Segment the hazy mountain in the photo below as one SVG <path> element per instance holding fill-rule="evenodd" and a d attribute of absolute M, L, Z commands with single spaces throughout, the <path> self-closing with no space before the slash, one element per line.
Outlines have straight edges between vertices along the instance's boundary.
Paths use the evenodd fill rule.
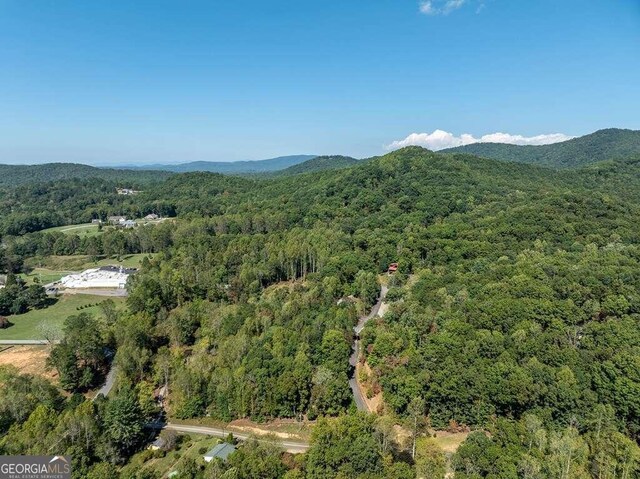
<path fill-rule="evenodd" d="M 145 165 L 142 167 L 125 166 L 124 168 L 168 171 L 177 173 L 202 171 L 203 172 L 213 172 L 231 174 L 239 174 L 252 173 L 271 172 L 281 170 L 299 164 L 316 157 L 316 155 L 292 155 L 260 160 L 248 160 L 244 161 L 224 162 L 199 161 L 177 164 L 159 164 Z"/>
<path fill-rule="evenodd" d="M 560 143 L 538 146 L 526 146 L 492 143 L 479 143 L 442 150 L 441 153 L 468 153 L 483 157 L 506 161 L 512 161 L 561 168 L 574 168 L 591 164 L 605 160 L 626 157 L 640 153 L 640 131 L 623 129 L 603 129 L 590 134 Z"/>

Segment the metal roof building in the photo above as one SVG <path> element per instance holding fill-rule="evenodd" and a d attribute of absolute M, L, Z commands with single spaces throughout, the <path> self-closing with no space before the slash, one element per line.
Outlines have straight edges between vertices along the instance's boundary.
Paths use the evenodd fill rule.
<path fill-rule="evenodd" d="M 207 462 L 211 462 L 214 458 L 219 458 L 224 461 L 226 461 L 229 455 L 235 452 L 236 448 L 232 444 L 226 443 L 220 443 L 214 447 L 203 456 L 206 463 Z"/>

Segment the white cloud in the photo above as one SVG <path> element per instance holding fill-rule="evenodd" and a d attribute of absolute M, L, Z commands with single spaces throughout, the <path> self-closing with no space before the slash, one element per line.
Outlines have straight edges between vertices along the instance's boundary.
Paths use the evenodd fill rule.
<path fill-rule="evenodd" d="M 420 2 L 419 7 L 420 12 L 427 15 L 439 15 L 437 14 L 447 15 L 453 11 L 458 9 L 462 7 L 468 0 L 424 0 Z"/>
<path fill-rule="evenodd" d="M 420 3 L 420 7 L 419 8 L 421 13 L 429 15 L 434 15 L 438 13 L 438 12 L 433 5 L 433 1 L 424 1 Z"/>
<path fill-rule="evenodd" d="M 451 133 L 438 129 L 431 133 L 413 133 L 401 140 L 394 141 L 390 144 L 384 147 L 388 150 L 393 150 L 404 147 L 413 145 L 420 146 L 433 150 L 438 150 L 477 143 L 503 143 L 519 145 L 540 145 L 556 143 L 568 140 L 574 137 L 559 133 L 545 134 L 528 137 L 499 132 L 483 135 L 479 139 L 470 134 L 464 134 L 457 136 Z"/>
<path fill-rule="evenodd" d="M 442 9 L 443 14 L 447 14 L 462 7 L 464 5 L 466 0 L 448 0 L 445 4 Z"/>

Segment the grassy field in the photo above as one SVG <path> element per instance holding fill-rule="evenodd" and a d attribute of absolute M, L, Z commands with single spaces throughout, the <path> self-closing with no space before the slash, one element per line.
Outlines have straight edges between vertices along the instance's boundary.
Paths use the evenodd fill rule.
<path fill-rule="evenodd" d="M 181 464 L 187 458 L 194 459 L 197 463 L 204 464 L 203 453 L 207 451 L 220 442 L 220 439 L 194 434 L 184 435 L 178 434 L 179 443 L 175 450 L 164 453 L 157 451 L 146 450 L 134 455 L 126 466 L 122 469 L 122 476 L 125 477 L 127 472 L 144 470 L 150 472 L 152 477 L 165 478 L 171 471 L 180 471 Z"/>
<path fill-rule="evenodd" d="M 88 236 L 95 236 L 101 233 L 99 229 L 97 224 L 87 223 L 83 224 L 70 225 L 55 227 L 46 229 L 42 231 L 43 233 L 60 232 L 70 234 L 76 234 L 81 237 Z"/>
<path fill-rule="evenodd" d="M 102 229 L 99 228 L 99 225 L 90 223 L 85 223 L 83 224 L 78 224 L 61 226 L 49 228 L 41 231 L 44 233 L 61 232 L 67 234 L 75 234 L 81 237 L 90 236 L 95 236 L 101 234 L 104 230 L 113 228 L 114 227 L 104 223 Z M 166 220 L 166 218 L 160 218 L 162 219 L 155 220 L 135 219 L 135 220 L 139 226 L 157 224 Z"/>
<path fill-rule="evenodd" d="M 100 315 L 100 310 L 99 306 L 93 306 L 78 310 L 77 308 L 102 302 L 108 299 L 112 300 L 118 305 L 123 304 L 125 298 L 113 297 L 108 298 L 100 296 L 87 295 L 83 294 L 76 294 L 62 296 L 58 298 L 57 302 L 48 308 L 37 310 L 33 310 L 21 315 L 13 315 L 8 317 L 10 321 L 13 325 L 6 329 L 0 329 L 0 340 L 17 339 L 43 339 L 42 335 L 39 330 L 39 324 L 45 324 L 60 330 L 63 324 L 65 319 L 69 316 L 85 312 L 96 315 Z"/>
<path fill-rule="evenodd" d="M 450 433 L 443 431 L 438 431 L 435 438 L 433 440 L 436 444 L 442 448 L 445 453 L 451 454 L 455 453 L 461 444 L 465 441 L 469 434 L 465 432 L 457 433 Z"/>
<path fill-rule="evenodd" d="M 28 274 L 22 273 L 18 275 L 21 278 L 28 284 L 32 284 L 36 282 L 43 285 L 60 280 L 64 276 L 71 273 L 71 271 L 64 271 L 52 270 L 44 268 L 35 268 Z"/>
<path fill-rule="evenodd" d="M 154 254 L 131 254 L 122 256 L 118 259 L 116 256 L 108 257 L 100 256 L 95 262 L 89 255 L 55 256 L 48 256 L 40 258 L 31 258 L 24 262 L 35 271 L 39 268 L 41 274 L 46 271 L 51 274 L 64 273 L 71 271 L 82 271 L 86 269 L 109 265 L 119 265 L 132 268 L 140 267 L 142 259 L 146 256 L 152 257 Z"/>

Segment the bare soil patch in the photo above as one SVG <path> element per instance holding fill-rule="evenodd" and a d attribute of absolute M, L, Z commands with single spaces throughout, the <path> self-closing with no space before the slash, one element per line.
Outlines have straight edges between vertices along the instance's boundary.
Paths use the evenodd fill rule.
<path fill-rule="evenodd" d="M 299 422 L 294 420 L 280 419 L 272 421 L 262 424 L 258 424 L 246 419 L 235 420 L 228 424 L 228 428 L 234 430 L 258 436 L 270 434 L 282 439 L 305 440 L 309 440 L 311 428 L 313 424 L 312 422 Z"/>
<path fill-rule="evenodd" d="M 13 346 L 0 351 L 0 365 L 11 365 L 17 368 L 21 374 L 39 375 L 57 383 L 58 375 L 54 369 L 48 370 L 46 366 L 46 361 L 50 353 L 50 346 Z"/>
<path fill-rule="evenodd" d="M 362 363 L 358 362 L 356 365 L 356 372 L 355 376 L 360 388 L 364 393 L 364 400 L 369 411 L 378 414 L 383 412 L 384 408 L 384 404 L 381 390 L 379 393 L 370 396 L 372 392 L 371 382 L 372 372 L 367 362 L 366 361 Z M 361 375 L 364 375 L 367 379 L 364 384 L 360 381 Z"/>

